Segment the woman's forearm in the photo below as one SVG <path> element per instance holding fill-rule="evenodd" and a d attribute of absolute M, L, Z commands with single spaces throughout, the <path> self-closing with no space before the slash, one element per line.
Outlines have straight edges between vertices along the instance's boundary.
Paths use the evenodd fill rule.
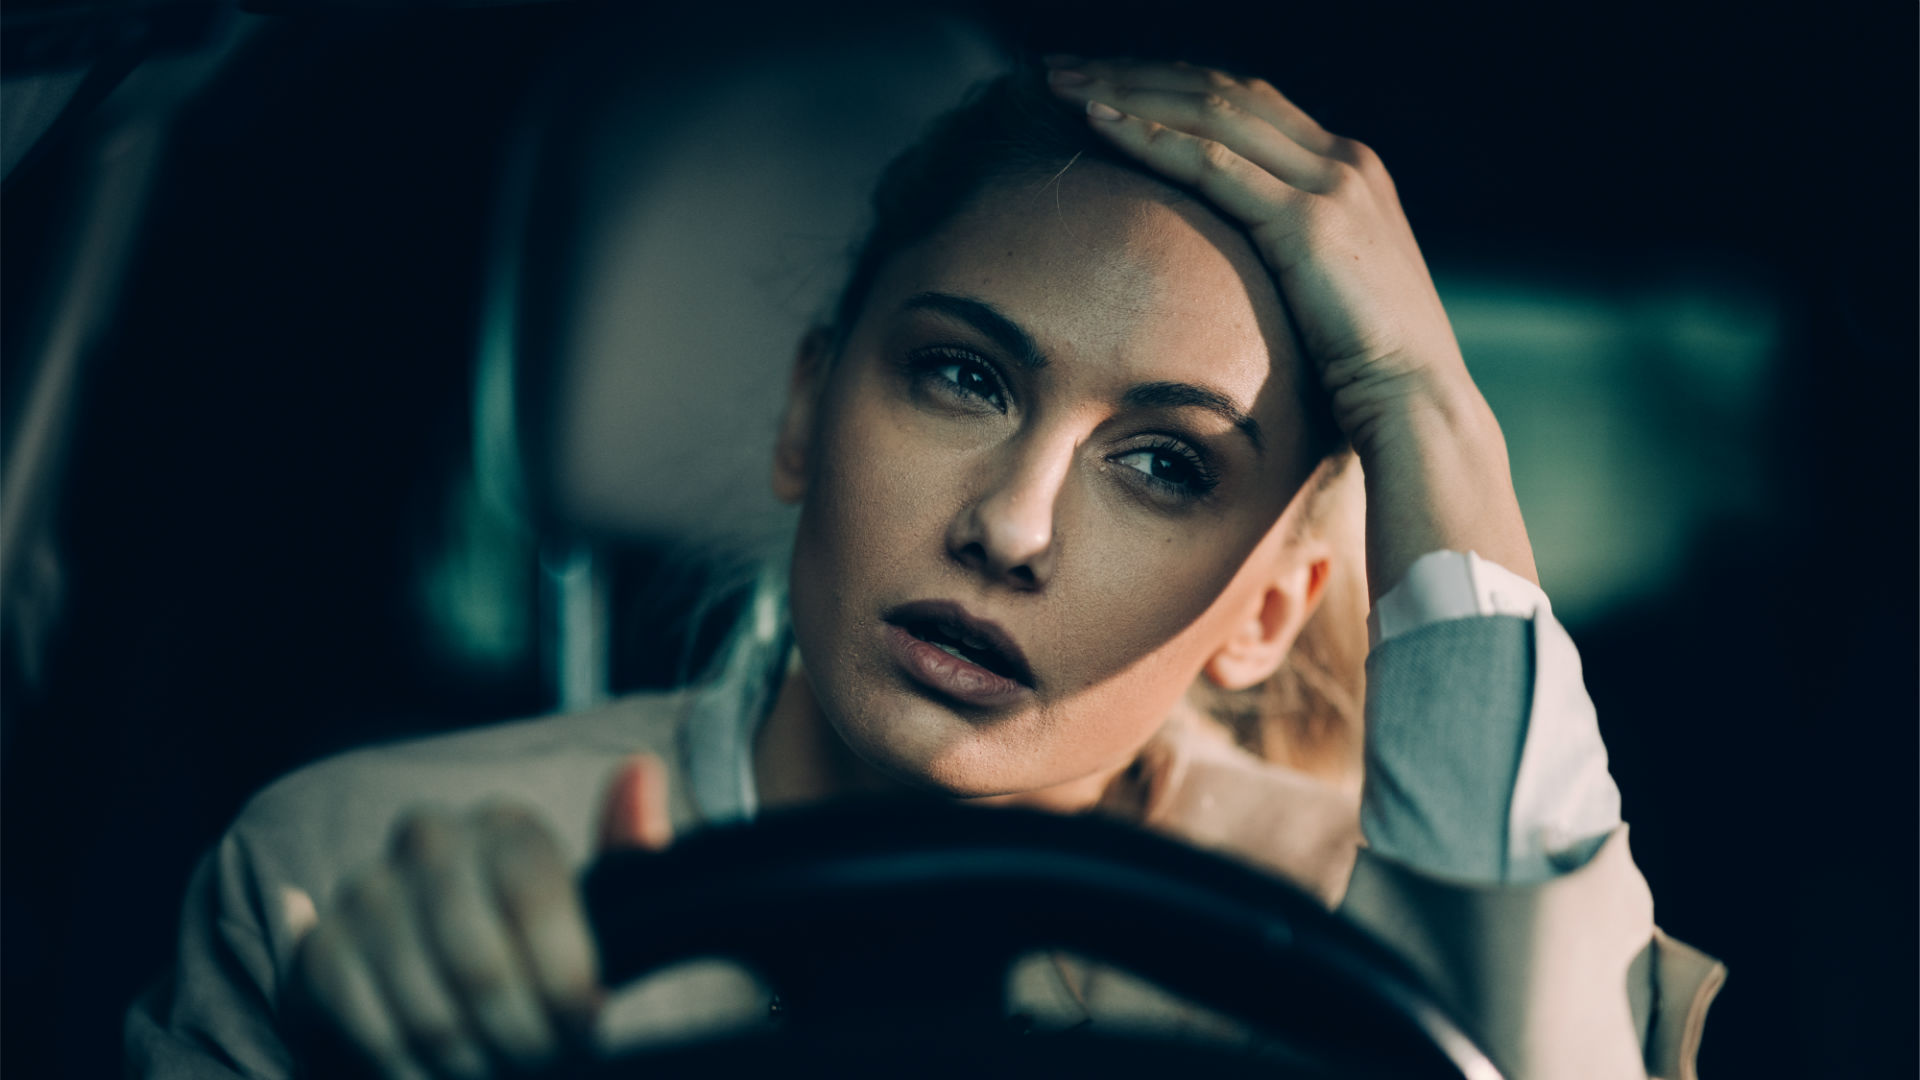
<path fill-rule="evenodd" d="M 1366 554 L 1371 602 L 1377 603 L 1422 555 L 1439 550 L 1474 551 L 1538 585 L 1531 547 L 1512 486 L 1504 438 L 1488 404 L 1465 377 L 1403 396 L 1391 409 L 1381 411 L 1356 433 L 1355 446 L 1364 472 L 1366 492 Z"/>

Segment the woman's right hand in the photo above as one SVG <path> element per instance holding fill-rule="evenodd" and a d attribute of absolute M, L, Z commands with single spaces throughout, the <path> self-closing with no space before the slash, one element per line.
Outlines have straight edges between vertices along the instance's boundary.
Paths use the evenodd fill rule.
<path fill-rule="evenodd" d="M 524 806 L 496 803 L 462 816 L 443 810 L 416 810 L 397 823 L 387 857 L 348 879 L 298 947 L 291 992 L 297 1019 L 392 1080 L 438 1077 L 481 1078 L 549 1066 L 585 1045 L 604 995 L 578 886 L 556 837 L 539 814 Z M 665 768 L 658 758 L 645 755 L 628 760 L 615 775 L 602 812 L 600 850 L 627 847 L 664 848 L 671 839 Z"/>

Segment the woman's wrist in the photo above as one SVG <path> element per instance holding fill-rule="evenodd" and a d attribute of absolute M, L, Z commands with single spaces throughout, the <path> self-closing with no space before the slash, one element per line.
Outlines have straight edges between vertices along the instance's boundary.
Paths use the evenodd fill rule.
<path fill-rule="evenodd" d="M 1394 586 L 1419 557 L 1435 550 L 1474 551 L 1537 584 L 1532 552 L 1513 490 L 1505 440 L 1490 408 L 1463 372 L 1457 380 L 1422 380 L 1377 398 L 1364 426 L 1349 429 L 1365 477 L 1367 493 L 1367 555 L 1370 591 L 1374 601 Z"/>
<path fill-rule="evenodd" d="M 1424 364 L 1391 374 L 1380 373 L 1378 363 L 1372 372 L 1332 391 L 1333 412 L 1364 466 L 1405 452 L 1418 443 L 1501 440 L 1496 420 L 1458 357 L 1446 365 Z M 1335 371 L 1327 371 L 1327 383 L 1337 385 Z"/>

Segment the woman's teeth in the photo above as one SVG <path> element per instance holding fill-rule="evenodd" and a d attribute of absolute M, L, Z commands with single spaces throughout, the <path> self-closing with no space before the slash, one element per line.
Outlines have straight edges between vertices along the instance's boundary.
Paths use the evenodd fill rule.
<path fill-rule="evenodd" d="M 930 643 L 951 655 L 970 663 L 976 663 L 973 659 L 954 646 L 941 642 L 935 641 Z"/>

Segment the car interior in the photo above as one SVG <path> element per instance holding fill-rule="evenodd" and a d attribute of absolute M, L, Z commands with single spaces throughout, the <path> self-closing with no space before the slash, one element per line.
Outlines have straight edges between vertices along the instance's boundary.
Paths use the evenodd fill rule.
<path fill-rule="evenodd" d="M 1035 3 L 648 5 L 560 0 L 16 0 L 0 22 L 0 957 L 0 1070 L 23 1076 L 113 1075 L 126 1003 L 167 968 L 186 875 L 255 789 L 302 764 L 357 746 L 554 713 L 697 679 L 745 605 L 751 568 L 791 539 L 792 517 L 767 491 L 775 424 L 799 340 L 830 308 L 880 167 L 969 86 L 1022 54 L 1179 55 L 1259 73 L 1388 156 L 1475 378 L 1500 415 L 1546 588 L 1577 642 L 1661 925 L 1726 959 L 1734 974 L 1701 1054 L 1706 1075 L 1882 1075 L 1913 1059 L 1914 835 L 1914 13 L 1865 4 L 1729 15 L 1703 0 L 1554 15 L 1527 4 L 1342 6 Z M 963 821 L 932 813 L 861 823 L 827 816 L 713 831 L 650 861 L 605 860 L 587 882 L 610 971 L 631 978 L 708 952 L 742 957 L 815 1022 L 785 1035 L 653 1047 L 591 1075 L 749 1075 L 801 1057 L 836 1075 L 1123 1074 L 1493 1077 L 1494 1068 L 1398 958 L 1282 881 L 1157 837 L 1083 820 Z M 1120 1034 L 1068 1041 L 1022 1038 L 993 1013 L 1010 966 L 1043 944 L 1107 958 L 1267 1036 L 1218 1045 Z M 909 980 L 900 957 L 936 947 L 886 916 L 907 908 L 971 921 L 901 999 L 832 1007 L 860 979 Z M 1781 142 L 1846 147 L 1845 198 L 1815 214 L 1781 171 Z M 628 932 L 649 917 L 688 926 L 668 948 Z"/>

